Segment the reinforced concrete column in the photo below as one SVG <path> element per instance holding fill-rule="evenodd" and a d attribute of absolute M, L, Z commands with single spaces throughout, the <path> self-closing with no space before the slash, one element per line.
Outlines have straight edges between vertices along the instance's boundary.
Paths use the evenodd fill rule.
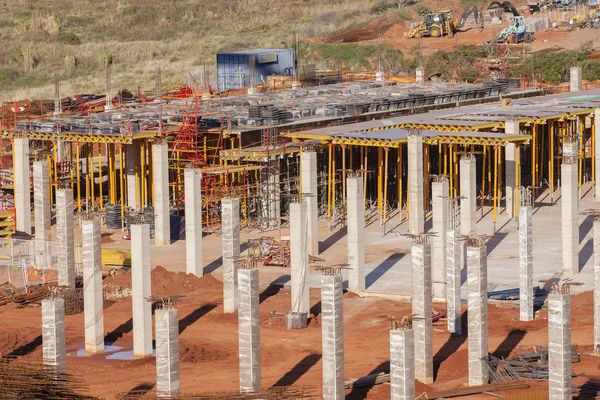
<path fill-rule="evenodd" d="M 34 196 L 35 240 L 40 241 L 49 242 L 51 239 L 51 220 L 50 197 L 50 184 L 48 168 L 48 163 L 45 161 L 34 161 L 33 166 Z"/>
<path fill-rule="evenodd" d="M 519 199 L 520 203 L 519 214 L 519 260 L 520 302 L 520 321 L 529 321 L 534 319 L 534 305 L 533 282 L 533 259 L 532 220 L 532 208 L 533 204 L 531 190 L 524 188 L 520 188 L 520 192 Z"/>
<path fill-rule="evenodd" d="M 309 225 L 307 214 L 307 203 L 290 203 L 290 245 L 291 293 L 292 302 L 291 309 L 292 313 L 299 313 L 308 314 L 310 310 L 310 305 L 308 279 L 309 270 L 308 267 L 308 252 L 307 229 Z"/>
<path fill-rule="evenodd" d="M 461 297 L 461 269 L 462 265 L 461 261 L 462 245 L 459 238 L 458 228 L 452 226 L 447 232 L 446 239 L 447 239 L 446 256 L 446 267 L 447 285 L 446 289 L 447 295 L 447 328 L 449 332 L 454 333 L 458 335 L 462 335 L 462 320 Z"/>
<path fill-rule="evenodd" d="M 594 152 L 595 164 L 594 162 L 595 194 L 596 200 L 600 200 L 600 137 L 600 108 L 596 108 L 594 112 Z"/>
<path fill-rule="evenodd" d="M 185 216 L 186 242 L 186 272 L 199 277 L 203 276 L 202 245 L 202 208 L 201 185 L 201 173 L 199 169 L 185 169 L 184 174 Z"/>
<path fill-rule="evenodd" d="M 562 255 L 563 273 L 570 275 L 579 273 L 578 257 L 579 243 L 579 209 L 578 205 L 579 201 L 578 196 L 578 162 L 576 154 L 570 154 L 570 142 L 563 144 L 563 161 L 561 165 L 561 180 L 562 192 L 561 196 L 562 238 Z"/>
<path fill-rule="evenodd" d="M 84 309 L 85 343 L 86 354 L 90 354 L 104 351 L 103 297 L 102 278 L 101 228 L 99 220 L 86 220 L 82 222 L 82 253 L 83 275 Z"/>
<path fill-rule="evenodd" d="M 279 159 L 268 161 L 268 167 L 263 170 L 262 205 L 263 221 L 263 225 L 265 228 L 272 229 L 279 227 L 280 221 L 280 170 Z"/>
<path fill-rule="evenodd" d="M 238 258 L 240 254 L 240 216 L 239 198 L 225 198 L 221 200 L 222 212 L 222 241 L 223 291 L 224 313 L 234 313 L 237 307 L 237 271 L 239 263 Z"/>
<path fill-rule="evenodd" d="M 169 178 L 168 155 L 168 144 L 164 142 L 162 143 L 153 143 L 152 148 L 153 177 L 154 199 L 155 225 L 155 244 L 158 246 L 170 245 L 170 223 L 169 200 Z"/>
<path fill-rule="evenodd" d="M 75 288 L 75 282 L 76 274 L 74 258 L 74 227 L 73 219 L 74 215 L 73 202 L 73 189 L 58 189 L 56 192 L 56 232 L 57 252 L 58 286 L 67 286 L 70 288 Z"/>
<path fill-rule="evenodd" d="M 54 298 L 48 299 L 42 301 L 42 327 L 43 361 L 44 365 L 50 367 L 59 373 L 66 373 L 66 348 L 65 325 L 64 317 L 65 317 L 64 298 Z"/>
<path fill-rule="evenodd" d="M 549 400 L 567 400 L 572 398 L 572 382 L 571 347 L 571 323 L 570 294 L 552 293 L 548 296 L 548 341 L 549 391 Z"/>
<path fill-rule="evenodd" d="M 594 218 L 593 229 L 593 270 L 594 292 L 594 350 L 600 345 L 600 216 Z"/>
<path fill-rule="evenodd" d="M 365 219 L 364 210 L 363 179 L 359 177 L 348 177 L 346 182 L 347 190 L 347 230 L 349 271 L 348 276 L 348 289 L 353 292 L 359 292 L 365 290 L 365 242 L 364 233 Z"/>
<path fill-rule="evenodd" d="M 571 67 L 570 70 L 570 92 L 577 92 L 582 90 L 583 89 L 582 82 L 582 71 L 581 67 Z"/>
<path fill-rule="evenodd" d="M 303 198 L 307 205 L 308 225 L 308 254 L 316 257 L 319 253 L 318 226 L 318 206 L 317 153 L 313 151 L 306 151 L 301 154 L 302 183 L 301 189 L 303 194 L 312 194 Z"/>
<path fill-rule="evenodd" d="M 424 182 L 423 157 L 423 146 L 421 133 L 416 132 L 408 134 L 408 185 L 409 207 L 409 233 L 415 235 L 420 234 L 424 232 L 424 201 L 423 186 Z"/>
<path fill-rule="evenodd" d="M 472 155 L 463 155 L 460 160 L 460 196 L 461 194 L 460 205 L 461 235 L 468 236 L 472 236 L 476 235 L 477 228 L 476 224 L 477 220 L 476 211 L 477 204 L 476 179 L 476 158 Z"/>
<path fill-rule="evenodd" d="M 240 388 L 241 392 L 256 392 L 261 390 L 261 362 L 260 339 L 260 315 L 259 292 L 259 271 L 255 265 L 240 265 L 238 272 L 238 286 L 239 300 L 238 304 L 239 358 Z"/>
<path fill-rule="evenodd" d="M 126 145 L 125 150 L 125 161 L 127 189 L 127 206 L 133 208 L 137 208 L 136 189 L 136 169 L 138 168 L 136 165 L 136 160 L 138 157 L 136 150 L 136 145 L 133 143 Z"/>
<path fill-rule="evenodd" d="M 132 285 L 133 340 L 134 357 L 144 357 L 152 355 L 152 319 L 151 302 L 147 300 L 151 295 L 150 243 L 149 225 L 145 224 L 134 224 L 131 228 L 131 270 L 132 280 L 135 284 Z"/>
<path fill-rule="evenodd" d="M 345 397 L 344 378 L 344 335 L 343 312 L 343 279 L 340 269 L 335 267 L 325 267 L 321 281 L 322 332 L 323 394 L 323 400 L 343 400 Z"/>
<path fill-rule="evenodd" d="M 400 328 L 390 330 L 390 366 L 391 400 L 415 400 L 415 374 L 413 358 L 414 350 L 414 331 L 411 329 Z"/>
<path fill-rule="evenodd" d="M 474 239 L 475 243 L 471 242 L 467 247 L 468 300 L 468 358 L 469 386 L 476 386 L 488 383 L 487 362 L 488 352 L 488 314 L 487 291 L 487 253 L 485 241 L 478 239 Z"/>
<path fill-rule="evenodd" d="M 505 192 L 505 197 L 506 213 L 509 218 L 513 218 L 515 214 L 516 203 L 515 202 L 515 191 L 517 187 L 516 178 L 516 147 L 514 143 L 507 143 L 505 146 L 505 185 L 506 183 Z M 505 123 L 505 134 L 510 135 L 516 135 L 520 134 L 519 120 L 507 120 Z"/>
<path fill-rule="evenodd" d="M 159 398 L 171 398 L 180 394 L 180 370 L 179 347 L 179 333 L 178 310 L 165 303 L 162 308 L 156 309 L 155 314 L 156 348 L 156 390 Z"/>
<path fill-rule="evenodd" d="M 432 321 L 431 317 L 432 311 L 432 298 L 431 293 L 432 289 L 431 276 L 431 243 L 429 243 L 429 236 L 422 236 L 414 237 L 411 249 L 412 267 L 412 314 L 419 318 L 413 321 L 413 326 L 415 338 L 415 352 L 414 356 L 415 370 L 415 378 L 424 384 L 429 384 L 433 382 L 433 368 Z"/>
<path fill-rule="evenodd" d="M 13 138 L 14 160 L 13 170 L 14 176 L 14 185 L 16 217 L 16 234 L 32 235 L 31 212 L 31 192 L 30 177 L 29 154 L 29 140 L 25 138 Z"/>
<path fill-rule="evenodd" d="M 432 273 L 433 281 L 433 298 L 446 300 L 446 284 L 447 280 L 446 275 L 446 237 L 448 228 L 449 206 L 449 180 L 444 176 L 434 178 L 432 185 L 432 209 L 433 231 L 437 235 L 432 238 L 433 246 L 433 269 Z"/>

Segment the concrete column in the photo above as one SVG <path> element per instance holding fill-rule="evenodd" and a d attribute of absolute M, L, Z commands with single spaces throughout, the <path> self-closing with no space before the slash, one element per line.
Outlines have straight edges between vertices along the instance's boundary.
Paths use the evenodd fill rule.
<path fill-rule="evenodd" d="M 66 373 L 66 349 L 65 326 L 64 318 L 65 314 L 64 303 L 64 298 L 57 298 L 55 299 L 47 299 L 42 301 L 42 327 L 43 361 L 44 365 L 52 368 L 59 373 Z"/>
<path fill-rule="evenodd" d="M 260 315 L 259 292 L 259 270 L 255 267 L 242 267 L 238 269 L 238 288 L 239 300 L 238 304 L 239 358 L 240 388 L 241 392 L 256 392 L 261 390 L 261 362 L 260 339 Z"/>
<path fill-rule="evenodd" d="M 432 321 L 431 317 L 432 309 L 432 299 L 431 292 L 432 288 L 431 277 L 431 245 L 428 241 L 428 237 L 425 236 L 414 239 L 411 249 L 412 265 L 412 313 L 420 318 L 412 323 L 415 335 L 415 353 L 414 358 L 416 379 L 426 384 L 433 383 L 433 358 L 432 335 Z"/>
<path fill-rule="evenodd" d="M 582 71 L 581 67 L 571 67 L 570 70 L 570 92 L 577 92 L 582 90 L 583 89 L 582 82 Z"/>
<path fill-rule="evenodd" d="M 155 244 L 158 246 L 170 245 L 170 223 L 169 200 L 169 178 L 168 155 L 168 147 L 167 143 L 153 143 L 152 148 L 153 177 L 154 197 L 155 227 Z"/>
<path fill-rule="evenodd" d="M 414 350 L 414 331 L 411 329 L 401 329 L 392 329 L 390 332 L 390 366 L 391 400 L 415 400 L 415 374 L 413 358 Z"/>
<path fill-rule="evenodd" d="M 419 132 L 408 135 L 408 179 L 409 213 L 409 233 L 415 235 L 420 234 L 424 232 L 424 203 L 423 186 L 424 182 L 423 165 L 423 150 L 422 137 Z"/>
<path fill-rule="evenodd" d="M 313 151 L 306 151 L 301 154 L 302 184 L 302 193 L 309 194 L 313 194 L 302 198 L 307 203 L 308 227 L 308 254 L 315 256 L 319 255 L 318 224 L 318 183 L 317 176 L 318 172 L 317 167 L 317 153 Z"/>
<path fill-rule="evenodd" d="M 237 258 L 240 254 L 240 210 L 238 198 L 225 198 L 221 200 L 222 212 L 222 236 L 223 278 L 223 291 L 224 313 L 233 313 L 237 308 L 237 272 L 239 261 Z"/>
<path fill-rule="evenodd" d="M 51 221 L 50 198 L 50 185 L 48 169 L 48 163 L 45 161 L 34 161 L 33 166 L 34 192 L 34 197 L 35 237 L 36 241 L 43 241 L 47 242 L 51 241 Z"/>
<path fill-rule="evenodd" d="M 418 68 L 416 68 L 415 73 L 416 79 L 416 83 L 424 83 L 425 77 L 425 75 L 424 68 L 420 67 Z"/>
<path fill-rule="evenodd" d="M 201 186 L 201 173 L 199 169 L 185 169 L 184 174 L 185 215 L 186 243 L 186 272 L 193 274 L 198 277 L 203 276 L 202 245 L 202 209 Z"/>
<path fill-rule="evenodd" d="M 262 195 L 263 228 L 272 229 L 279 227 L 280 221 L 280 172 L 279 159 L 269 161 L 267 169 L 263 172 L 265 179 L 263 180 Z"/>
<path fill-rule="evenodd" d="M 488 352 L 488 315 L 487 292 L 487 252 L 485 243 L 479 243 L 467 246 L 468 301 L 468 358 L 469 386 L 483 385 L 488 383 L 487 363 Z"/>
<path fill-rule="evenodd" d="M 348 261 L 350 269 L 348 276 L 348 289 L 353 292 L 359 292 L 365 290 L 365 246 L 364 229 L 365 225 L 363 179 L 360 177 L 347 177 L 347 228 L 348 250 Z"/>
<path fill-rule="evenodd" d="M 179 334 L 178 309 L 167 307 L 155 310 L 156 351 L 156 390 L 159 398 L 171 398 L 180 394 L 180 370 L 179 347 Z"/>
<path fill-rule="evenodd" d="M 461 297 L 461 269 L 462 265 L 461 261 L 462 245 L 459 239 L 458 228 L 450 228 L 447 232 L 446 238 L 447 240 L 446 252 L 447 300 L 447 328 L 449 332 L 454 333 L 458 335 L 462 335 L 462 320 Z"/>
<path fill-rule="evenodd" d="M 30 176 L 29 153 L 29 140 L 25 138 L 16 138 L 13 140 L 14 158 L 14 180 L 13 185 L 14 185 L 16 217 L 16 234 L 32 235 L 31 212 L 31 193 Z"/>
<path fill-rule="evenodd" d="M 82 251 L 84 303 L 85 349 L 87 354 L 102 352 L 104 348 L 103 300 L 102 275 L 101 230 L 100 221 L 96 220 L 87 220 L 82 222 Z"/>
<path fill-rule="evenodd" d="M 505 195 L 506 213 L 509 218 L 513 218 L 515 214 L 515 209 L 516 205 L 515 201 L 516 197 L 515 195 L 516 185 L 516 148 L 514 143 L 507 143 L 505 146 L 505 182 L 506 186 L 505 189 L 506 193 Z M 508 135 L 516 135 L 520 134 L 519 120 L 507 120 L 505 123 L 505 133 Z"/>
<path fill-rule="evenodd" d="M 520 321 L 529 321 L 534 319 L 534 305 L 533 282 L 533 255 L 532 248 L 533 244 L 532 235 L 532 197 L 531 193 L 528 189 L 520 190 L 519 227 L 519 267 L 520 275 L 519 279 L 520 283 Z"/>
<path fill-rule="evenodd" d="M 433 231 L 437 235 L 432 238 L 433 246 L 433 269 L 432 273 L 433 279 L 433 298 L 446 300 L 446 236 L 448 228 L 449 204 L 449 180 L 445 177 L 440 177 L 432 182 L 432 209 Z"/>
<path fill-rule="evenodd" d="M 133 143 L 127 144 L 125 148 L 126 152 L 125 156 L 125 160 L 127 187 L 127 206 L 133 208 L 137 208 L 136 191 L 136 169 L 139 168 L 136 164 L 136 161 L 138 157 L 136 153 L 136 145 Z"/>
<path fill-rule="evenodd" d="M 463 155 L 460 160 L 460 205 L 461 235 L 468 236 L 475 236 L 477 231 L 476 221 L 477 222 L 476 210 L 477 206 L 476 177 L 476 158 L 471 155 Z"/>
<path fill-rule="evenodd" d="M 290 240 L 291 272 L 291 296 L 292 300 L 291 311 L 294 313 L 299 313 L 308 314 L 310 310 L 310 305 L 308 279 L 309 272 L 308 265 L 308 250 L 307 233 L 308 227 L 307 208 L 307 203 L 290 203 Z"/>
<path fill-rule="evenodd" d="M 594 153 L 595 163 L 594 167 L 595 171 L 594 175 L 595 181 L 595 196 L 596 200 L 600 200 L 600 144 L 600 108 L 594 109 Z"/>
<path fill-rule="evenodd" d="M 131 226 L 131 272 L 133 285 L 132 286 L 133 337 L 134 357 L 144 357 L 152 355 L 152 304 L 147 300 L 151 295 L 150 243 L 149 225 L 145 224 L 136 224 Z"/>
<path fill-rule="evenodd" d="M 59 286 L 67 286 L 71 288 L 75 288 L 75 281 L 76 275 L 74 257 L 74 234 L 73 219 L 74 215 L 73 202 L 73 189 L 58 189 L 56 192 L 56 231 L 57 253 L 58 282 Z"/>
<path fill-rule="evenodd" d="M 599 217 L 595 217 L 593 225 L 593 271 L 594 293 L 594 349 L 600 345 L 600 221 Z"/>
<path fill-rule="evenodd" d="M 570 275 L 579 273 L 578 257 L 579 243 L 579 234 L 578 179 L 578 168 L 576 156 L 569 156 L 565 147 L 563 162 L 561 165 L 561 177 L 562 193 L 561 197 L 562 229 L 562 255 L 563 273 Z"/>
<path fill-rule="evenodd" d="M 340 270 L 325 270 L 323 274 L 321 282 L 322 331 L 323 397 L 324 400 L 343 400 L 345 397 L 344 380 L 344 335 L 343 312 L 343 279 Z"/>
<path fill-rule="evenodd" d="M 571 321 L 570 298 L 570 294 L 552 293 L 548 297 L 548 342 L 549 388 L 549 400 L 566 400 L 572 398 L 572 384 L 571 347 Z"/>

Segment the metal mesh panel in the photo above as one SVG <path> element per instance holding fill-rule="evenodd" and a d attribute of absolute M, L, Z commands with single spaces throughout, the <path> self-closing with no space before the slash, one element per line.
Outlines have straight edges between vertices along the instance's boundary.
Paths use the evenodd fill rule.
<path fill-rule="evenodd" d="M 549 344 L 548 353 L 549 375 L 549 400 L 571 399 L 572 395 L 571 378 L 572 373 L 571 358 L 571 333 L 570 310 L 570 295 L 566 294 L 553 293 L 548 296 L 548 336 Z"/>
<path fill-rule="evenodd" d="M 259 391 L 261 388 L 261 365 L 260 342 L 260 318 L 258 269 L 238 269 L 238 291 L 239 295 L 238 310 L 239 349 L 240 391 Z"/>
<path fill-rule="evenodd" d="M 488 316 L 487 293 L 487 262 L 486 245 L 479 246 L 467 246 L 467 255 L 468 293 L 468 357 L 469 385 L 474 386 L 488 384 L 487 367 L 486 361 L 488 356 Z"/>
<path fill-rule="evenodd" d="M 454 228 L 448 230 L 446 237 L 447 242 L 446 249 L 446 267 L 447 285 L 446 289 L 447 293 L 447 327 L 448 331 L 459 335 L 462 334 L 462 326 L 461 322 L 462 318 L 461 301 L 461 260 L 460 262 L 461 245 L 458 239 L 458 230 Z"/>
<path fill-rule="evenodd" d="M 222 199 L 221 203 L 222 209 L 222 246 L 223 284 L 224 312 L 229 313 L 234 312 L 237 307 L 236 291 L 237 289 L 237 271 L 239 262 L 235 257 L 240 256 L 240 238 L 239 199 Z"/>
<path fill-rule="evenodd" d="M 174 308 L 164 308 L 155 311 L 156 326 L 156 390 L 159 397 L 170 397 L 180 392 L 180 374 L 179 343 L 178 310 Z"/>
<path fill-rule="evenodd" d="M 344 388 L 344 339 L 343 316 L 343 288 L 342 290 L 343 279 L 341 273 L 333 275 L 326 275 L 322 276 L 321 296 L 322 320 L 322 346 L 323 368 L 323 400 L 343 400 L 345 395 Z"/>
<path fill-rule="evenodd" d="M 413 359 L 414 349 L 414 331 L 411 329 L 390 330 L 390 368 L 391 390 L 391 400 L 415 400 L 415 372 Z"/>
<path fill-rule="evenodd" d="M 74 259 L 74 242 L 73 219 L 73 191 L 69 189 L 59 189 L 56 193 L 56 211 L 57 257 L 58 279 L 59 285 L 74 288 L 76 275 Z"/>
<path fill-rule="evenodd" d="M 309 289 L 307 277 L 308 273 L 308 243 L 307 236 L 308 232 L 307 203 L 290 203 L 290 236 L 291 280 L 292 302 L 291 312 L 308 314 L 310 310 Z"/>
<path fill-rule="evenodd" d="M 347 229 L 348 251 L 348 262 L 351 269 L 349 272 L 348 287 L 350 291 L 357 292 L 365 290 L 365 246 L 364 231 L 365 221 L 364 210 L 363 181 L 361 177 L 347 178 L 347 216 L 348 224 Z"/>
<path fill-rule="evenodd" d="M 101 233 L 100 222 L 96 220 L 91 220 L 82 222 L 83 273 L 84 307 L 85 335 L 85 348 L 87 353 L 91 353 L 103 351 L 104 347 L 103 303 L 101 245 Z"/>
<path fill-rule="evenodd" d="M 427 384 L 433 382 L 433 359 L 432 336 L 432 299 L 431 292 L 432 288 L 431 279 L 431 243 L 413 243 L 411 250 L 412 266 L 412 313 L 419 317 L 413 321 L 413 325 L 415 340 L 415 354 L 414 358 L 415 366 L 415 376 L 417 380 Z"/>
<path fill-rule="evenodd" d="M 66 343 L 65 338 L 64 307 L 64 299 L 42 300 L 42 328 L 43 350 L 43 356 L 44 364 L 53 368 L 58 372 L 66 373 Z"/>
<path fill-rule="evenodd" d="M 520 321 L 527 321 L 533 320 L 534 316 L 534 302 L 533 286 L 532 233 L 532 209 L 528 206 L 521 206 L 519 212 L 519 236 L 520 280 Z"/>

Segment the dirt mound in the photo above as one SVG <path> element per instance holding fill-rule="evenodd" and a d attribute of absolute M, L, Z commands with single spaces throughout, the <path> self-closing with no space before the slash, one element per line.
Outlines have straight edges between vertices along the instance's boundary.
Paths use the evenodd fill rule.
<path fill-rule="evenodd" d="M 211 275 L 207 274 L 200 278 L 197 277 L 192 274 L 187 274 L 183 272 L 173 272 L 166 270 L 163 266 L 158 266 L 151 272 L 152 292 L 152 296 L 168 296 L 176 294 L 184 294 L 198 291 L 215 290 L 222 290 L 222 283 Z M 110 287 L 131 288 L 132 282 L 130 270 L 122 270 L 117 272 L 114 276 L 106 278 L 103 283 L 105 287 Z"/>
<path fill-rule="evenodd" d="M 181 362 L 190 363 L 203 363 L 229 359 L 230 355 L 226 350 L 216 347 L 214 343 L 206 344 L 201 343 L 199 344 L 195 340 L 193 344 L 183 340 L 180 345 L 180 358 Z"/>
<path fill-rule="evenodd" d="M 444 382 L 451 381 L 465 377 L 467 373 L 468 359 L 468 349 L 462 349 L 454 352 L 445 358 L 443 357 L 438 360 L 434 360 L 434 365 L 438 361 L 440 362 L 438 372 L 437 370 L 436 382 Z"/>
<path fill-rule="evenodd" d="M 393 24 L 383 20 L 378 19 L 374 20 L 366 26 L 362 27 L 353 25 L 335 32 L 322 40 L 326 43 L 337 43 L 335 42 L 351 43 L 368 40 L 373 40 L 378 38 L 379 31 L 383 35 Z"/>

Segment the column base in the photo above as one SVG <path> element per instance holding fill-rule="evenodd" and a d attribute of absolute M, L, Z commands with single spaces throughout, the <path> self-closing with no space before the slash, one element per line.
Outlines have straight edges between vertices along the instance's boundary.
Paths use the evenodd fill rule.
<path fill-rule="evenodd" d="M 286 326 L 287 330 L 298 329 L 303 329 L 307 327 L 308 319 L 308 315 L 305 313 L 290 312 L 285 314 L 285 318 Z"/>

